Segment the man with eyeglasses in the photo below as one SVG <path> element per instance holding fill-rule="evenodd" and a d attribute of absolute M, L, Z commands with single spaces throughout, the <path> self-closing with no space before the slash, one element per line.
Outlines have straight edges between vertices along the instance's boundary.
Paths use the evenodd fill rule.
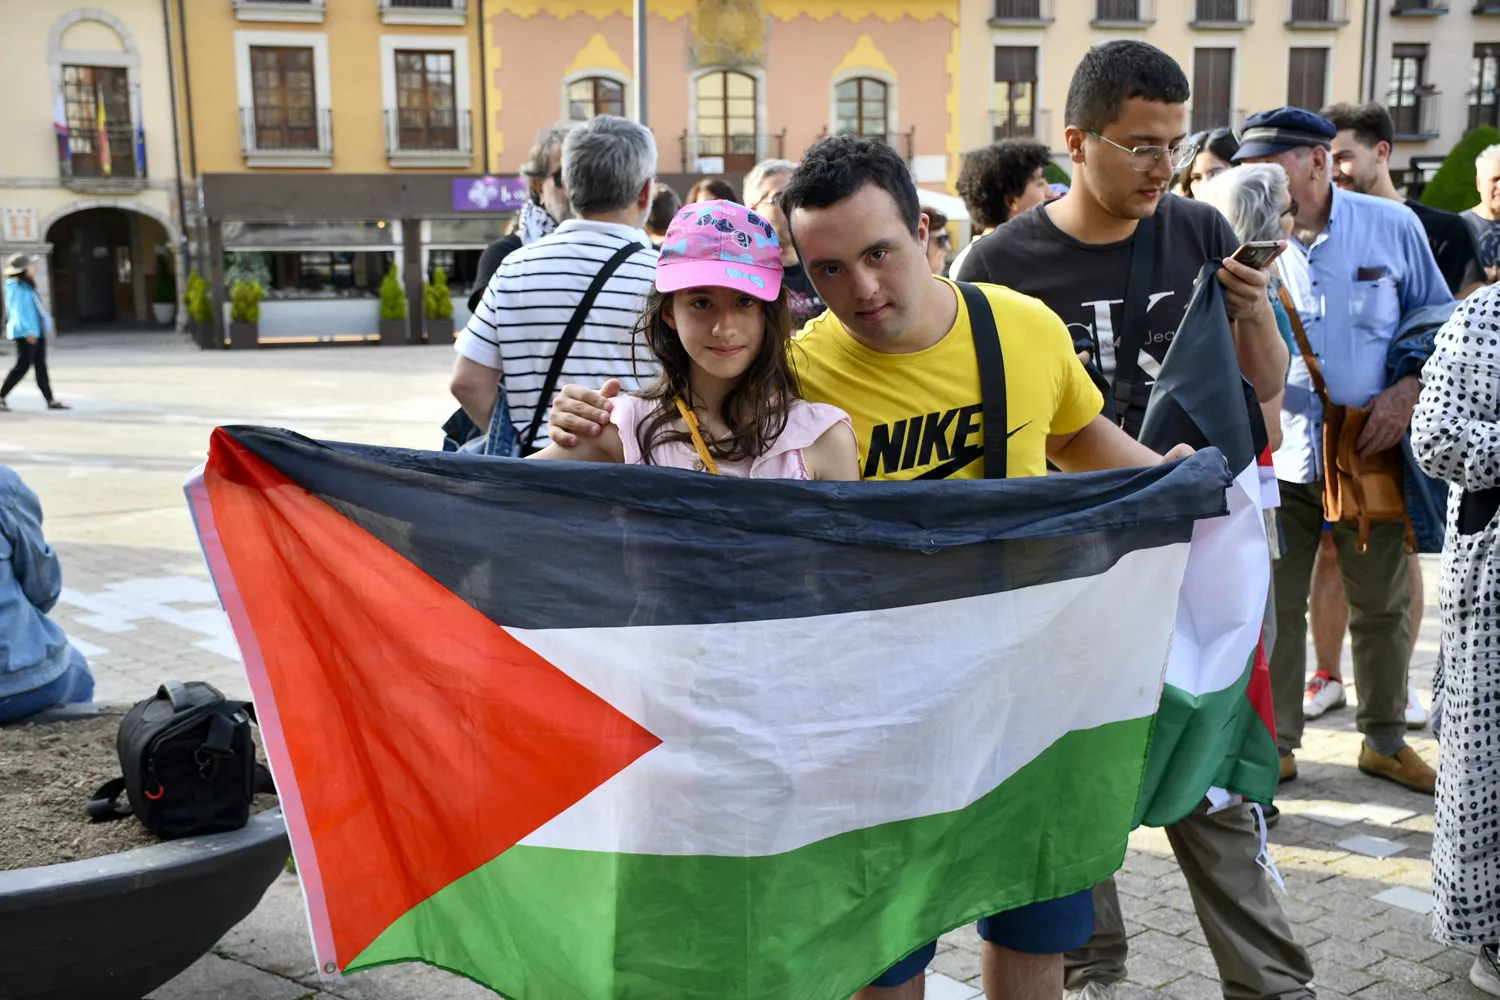
<path fill-rule="evenodd" d="M 1334 184 L 1331 148 L 1339 130 L 1333 122 L 1300 108 L 1280 108 L 1249 117 L 1237 161 L 1280 163 L 1298 205 L 1289 255 L 1302 267 L 1285 268 L 1290 291 L 1333 402 L 1373 410 L 1356 446 L 1365 457 L 1397 447 L 1407 430 L 1422 385 L 1415 373 L 1387 386 L 1386 353 L 1407 312 L 1453 300 L 1416 215 L 1395 200 L 1348 191 Z M 1359 770 L 1432 796 L 1436 773 L 1405 741 L 1412 625 L 1405 524 L 1372 524 L 1364 552 L 1353 525 L 1330 526 L 1348 604 L 1353 665 L 1359 701 L 1356 725 L 1364 736 L 1357 762 Z M 1282 412 L 1283 444 L 1275 456 L 1285 551 L 1275 565 L 1276 641 L 1270 664 L 1283 781 L 1294 779 L 1304 720 L 1306 641 L 1310 578 L 1323 533 L 1323 413 L 1301 353 L 1293 357 Z"/>
<path fill-rule="evenodd" d="M 744 204 L 770 222 L 777 233 L 781 248 L 783 271 L 782 287 L 787 290 L 787 298 L 795 332 L 826 310 L 826 305 L 818 294 L 799 259 L 780 200 L 797 166 L 794 162 L 783 159 L 768 159 L 760 162 L 746 175 L 742 188 Z"/>
<path fill-rule="evenodd" d="M 1182 318 L 1201 268 L 1210 259 L 1226 259 L 1216 277 L 1224 287 L 1240 368 L 1263 401 L 1275 398 L 1285 379 L 1289 355 L 1269 303 L 1267 274 L 1227 259 L 1239 244 L 1228 222 L 1213 206 L 1167 193 L 1175 174 L 1196 155 L 1184 128 L 1190 87 L 1182 68 L 1164 52 L 1140 41 L 1116 41 L 1089 50 L 1075 72 L 1067 96 L 1065 141 L 1074 170 L 1069 193 L 1005 224 L 973 246 L 959 279 L 1000 284 L 1040 299 L 1064 319 L 1097 381 L 1114 381 L 1134 246 L 1141 221 L 1154 218 L 1154 243 L 1137 376 L 1117 415 L 1128 434 L 1137 434 L 1155 375 Z M 1213 809 L 1206 799 L 1196 811 L 1165 830 L 1182 870 L 1227 997 L 1311 1000 L 1312 970 L 1256 860 L 1261 844 L 1254 811 L 1244 802 Z M 1066 957 L 1066 984 L 1070 997 L 1098 1000 L 1111 997 L 1126 973 L 1127 935 L 1115 886 L 1112 880 L 1096 887 L 1094 935 L 1085 947 Z"/>

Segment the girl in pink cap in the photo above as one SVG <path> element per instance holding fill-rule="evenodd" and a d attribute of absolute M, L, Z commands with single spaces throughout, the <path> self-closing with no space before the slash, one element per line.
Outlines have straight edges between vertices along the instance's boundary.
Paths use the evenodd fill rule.
<path fill-rule="evenodd" d="M 753 478 L 835 480 L 858 480 L 857 444 L 848 415 L 835 407 L 800 400 L 788 352 L 791 322 L 782 285 L 780 248 L 773 225 L 737 203 L 722 200 L 687 205 L 674 219 L 663 242 L 655 284 L 637 327 L 661 369 L 657 380 L 636 394 L 614 397 L 609 428 L 569 449 L 553 443 L 533 458 L 657 465 Z"/>

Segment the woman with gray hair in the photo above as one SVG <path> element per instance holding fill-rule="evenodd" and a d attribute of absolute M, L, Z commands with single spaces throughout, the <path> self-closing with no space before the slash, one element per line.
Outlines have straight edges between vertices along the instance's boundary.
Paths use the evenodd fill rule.
<path fill-rule="evenodd" d="M 1284 241 L 1290 237 L 1298 207 L 1296 200 L 1290 197 L 1287 173 L 1278 163 L 1258 163 L 1238 166 L 1200 183 L 1195 187 L 1195 198 L 1213 205 L 1227 218 L 1241 242 Z M 1284 254 L 1269 266 L 1271 306 L 1278 328 L 1292 356 L 1297 354 L 1289 317 L 1280 299 L 1280 290 L 1286 283 L 1283 267 L 1307 267 L 1298 253 Z M 1279 391 L 1275 398 L 1261 404 L 1273 450 L 1281 444 L 1280 409 L 1283 394 Z"/>

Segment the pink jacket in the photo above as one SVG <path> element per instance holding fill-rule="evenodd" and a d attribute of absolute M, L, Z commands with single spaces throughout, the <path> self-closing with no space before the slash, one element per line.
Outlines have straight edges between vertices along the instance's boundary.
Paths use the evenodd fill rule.
<path fill-rule="evenodd" d="M 732 463 L 718 462 L 721 474 L 750 478 L 806 480 L 810 478 L 801 451 L 814 444 L 826 431 L 840 423 L 852 426 L 846 412 L 832 406 L 795 400 L 790 410 L 787 427 L 767 453 L 752 460 Z M 620 431 L 626 464 L 645 464 L 638 442 L 637 426 L 649 416 L 653 403 L 623 393 L 615 398 L 611 419 Z M 658 446 L 653 453 L 653 464 L 666 467 L 703 471 L 702 463 L 690 442 L 670 442 Z"/>

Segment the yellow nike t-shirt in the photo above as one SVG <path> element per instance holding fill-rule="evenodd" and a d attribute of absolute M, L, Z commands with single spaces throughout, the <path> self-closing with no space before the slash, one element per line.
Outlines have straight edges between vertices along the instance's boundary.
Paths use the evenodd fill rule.
<path fill-rule="evenodd" d="M 849 413 L 857 438 L 863 479 L 983 478 L 982 392 L 967 303 L 950 280 L 937 278 L 952 287 L 959 306 L 954 325 L 936 345 L 915 353 L 889 354 L 874 351 L 855 340 L 830 310 L 810 322 L 795 341 L 792 356 L 804 399 L 837 406 Z M 1102 411 L 1102 398 L 1078 360 L 1064 322 L 1040 301 L 998 285 L 980 285 L 990 302 L 1004 355 L 1009 426 L 1008 478 L 1045 475 L 1047 435 L 1077 432 Z"/>

